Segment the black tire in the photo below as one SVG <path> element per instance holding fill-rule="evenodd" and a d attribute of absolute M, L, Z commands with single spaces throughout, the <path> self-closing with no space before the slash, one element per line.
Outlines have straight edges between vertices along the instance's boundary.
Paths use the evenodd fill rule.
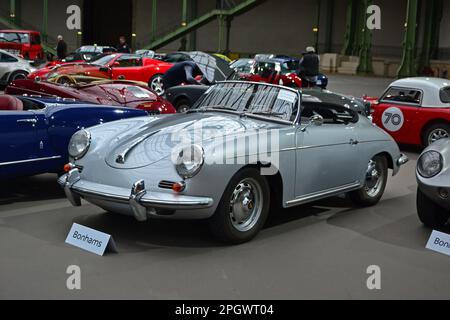
<path fill-rule="evenodd" d="M 434 124 L 433 124 L 425 129 L 423 135 L 422 140 L 422 144 L 424 148 L 428 147 L 432 142 L 436 142 L 432 140 L 434 140 L 439 137 L 440 134 L 443 135 L 441 138 L 450 138 L 450 124 L 448 123 L 443 122 L 439 122 Z"/>
<path fill-rule="evenodd" d="M 191 102 L 189 100 L 185 98 L 182 98 L 177 101 L 176 102 L 174 106 L 177 111 L 178 112 L 180 113 L 188 111 L 192 106 Z"/>
<path fill-rule="evenodd" d="M 156 74 L 149 80 L 148 84 L 149 88 L 155 92 L 160 96 L 164 95 L 165 92 L 163 82 L 163 74 Z"/>
<path fill-rule="evenodd" d="M 259 170 L 254 168 L 246 168 L 237 173 L 230 181 L 219 203 L 215 213 L 209 220 L 209 226 L 214 236 L 223 242 L 231 244 L 241 244 L 252 240 L 259 232 L 264 225 L 269 213 L 270 205 L 270 188 L 266 179 L 260 175 Z M 249 230 L 238 230 L 236 226 L 237 221 L 232 218 L 232 210 L 231 202 L 232 198 L 236 196 L 237 187 L 242 185 L 242 181 L 250 181 L 259 185 L 260 189 L 259 193 L 261 198 L 252 198 L 257 200 L 257 205 L 251 207 L 250 210 L 254 210 L 259 213 L 252 219 L 247 221 L 254 221 L 248 226 Z M 243 204 L 247 197 L 241 201 L 236 201 L 236 207 Z M 259 207 L 261 204 L 261 210 L 254 209 Z M 250 208 L 248 204 L 246 209 Z M 244 190 L 242 187 L 240 190 Z"/>
<path fill-rule="evenodd" d="M 14 81 L 20 79 L 26 79 L 28 74 L 26 71 L 24 71 L 18 70 L 20 71 L 16 71 L 11 74 L 8 79 L 8 84 L 10 84 Z"/>
<path fill-rule="evenodd" d="M 376 170 L 379 175 L 379 179 L 382 179 L 378 187 L 375 183 L 374 189 L 376 186 L 376 192 L 371 193 L 371 190 L 368 190 L 374 182 L 368 178 L 363 188 L 349 193 L 349 197 L 352 202 L 358 206 L 367 207 L 373 206 L 377 204 L 381 199 L 384 193 L 387 184 L 388 176 L 388 162 L 385 156 L 381 155 L 377 155 L 372 159 L 376 164 Z M 367 175 L 368 176 L 370 172 L 368 172 Z"/>
<path fill-rule="evenodd" d="M 429 228 L 436 229 L 440 228 L 446 225 L 450 217 L 450 213 L 436 204 L 436 203 L 432 201 L 418 188 L 417 195 L 417 205 L 418 215 L 420 220 L 425 226 Z"/>

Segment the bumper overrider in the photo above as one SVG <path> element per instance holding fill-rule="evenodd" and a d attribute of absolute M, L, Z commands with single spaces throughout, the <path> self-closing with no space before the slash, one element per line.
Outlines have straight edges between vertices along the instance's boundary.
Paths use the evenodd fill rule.
<path fill-rule="evenodd" d="M 81 198 L 91 202 L 101 202 L 110 206 L 118 205 L 130 209 L 134 217 L 139 221 L 146 221 L 148 217 L 160 217 L 168 215 L 169 212 L 187 211 L 212 208 L 214 202 L 212 198 L 188 196 L 162 192 L 151 192 L 145 189 L 145 180 L 136 181 L 130 190 L 125 188 L 108 186 L 97 183 L 82 180 L 79 169 L 73 169 L 57 181 L 63 188 L 66 196 L 73 206 L 81 206 Z"/>
<path fill-rule="evenodd" d="M 409 162 L 409 158 L 406 155 L 402 154 L 401 154 L 399 159 L 397 161 L 397 165 L 401 167 L 402 166 L 408 163 Z"/>

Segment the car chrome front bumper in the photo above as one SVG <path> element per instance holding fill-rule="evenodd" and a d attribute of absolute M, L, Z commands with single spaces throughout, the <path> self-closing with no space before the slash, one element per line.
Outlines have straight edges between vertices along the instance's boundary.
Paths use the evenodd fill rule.
<path fill-rule="evenodd" d="M 158 216 L 158 210 L 165 210 L 172 211 L 187 210 L 206 209 L 212 207 L 214 202 L 212 198 L 204 197 L 198 197 L 159 192 L 150 192 L 145 189 L 145 184 L 144 180 L 137 181 L 130 190 L 125 188 L 113 187 L 82 180 L 78 169 L 74 169 L 60 178 L 58 182 L 63 188 L 68 199 L 73 206 L 81 206 L 81 199 L 100 201 L 104 203 L 112 203 L 129 206 L 135 218 L 139 221 L 143 221 L 147 220 L 148 216 Z"/>
<path fill-rule="evenodd" d="M 403 154 L 402 153 L 400 157 L 397 161 L 397 165 L 400 166 L 402 166 L 409 162 L 409 158 L 405 155 Z"/>

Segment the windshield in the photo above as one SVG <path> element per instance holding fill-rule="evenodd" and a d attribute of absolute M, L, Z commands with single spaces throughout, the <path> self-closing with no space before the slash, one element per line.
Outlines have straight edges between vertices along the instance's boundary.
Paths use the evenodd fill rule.
<path fill-rule="evenodd" d="M 1 32 L 0 35 L 0 42 L 5 42 L 24 43 L 29 43 L 30 41 L 30 39 L 29 34 L 25 33 L 9 32 Z"/>
<path fill-rule="evenodd" d="M 251 115 L 263 116 L 291 122 L 295 121 L 298 112 L 299 98 L 298 92 L 277 86 L 273 86 L 265 84 L 241 82 L 223 82 L 211 87 L 194 106 L 193 112 L 201 109 L 222 110 Z"/>
<path fill-rule="evenodd" d="M 284 74 L 296 73 L 296 72 L 299 68 L 299 62 L 294 60 L 290 61 L 284 62 L 281 64 L 281 73 Z"/>
<path fill-rule="evenodd" d="M 94 65 L 104 66 L 108 65 L 116 56 L 115 54 L 110 54 L 112 55 L 107 55 L 100 58 L 96 60 L 95 61 Z M 91 62 L 93 62 L 92 60 Z"/>

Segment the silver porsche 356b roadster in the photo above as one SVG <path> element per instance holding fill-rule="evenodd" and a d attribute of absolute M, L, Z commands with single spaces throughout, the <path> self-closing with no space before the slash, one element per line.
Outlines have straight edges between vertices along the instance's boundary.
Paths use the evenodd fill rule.
<path fill-rule="evenodd" d="M 418 161 L 416 174 L 418 182 L 417 203 L 418 216 L 425 226 L 432 228 L 439 228 L 444 226 L 448 221 L 450 217 L 450 139 L 443 139 L 436 142 L 424 150 Z"/>
<path fill-rule="evenodd" d="M 72 137 L 69 148 L 71 163 L 67 166 L 70 171 L 59 180 L 72 204 L 80 207 L 82 198 L 110 212 L 130 215 L 141 221 L 151 218 L 182 219 L 208 219 L 213 233 L 226 242 L 237 244 L 251 240 L 262 228 L 271 208 L 281 207 L 286 208 L 345 193 L 358 205 L 369 206 L 377 204 L 384 193 L 390 167 L 395 175 L 409 159 L 400 153 L 398 146 L 391 137 L 349 106 L 329 104 L 313 99 L 303 101 L 300 91 L 284 87 L 259 83 L 233 81 L 216 84 L 209 89 L 191 110 L 183 114 L 163 115 L 124 120 L 79 131 Z"/>

